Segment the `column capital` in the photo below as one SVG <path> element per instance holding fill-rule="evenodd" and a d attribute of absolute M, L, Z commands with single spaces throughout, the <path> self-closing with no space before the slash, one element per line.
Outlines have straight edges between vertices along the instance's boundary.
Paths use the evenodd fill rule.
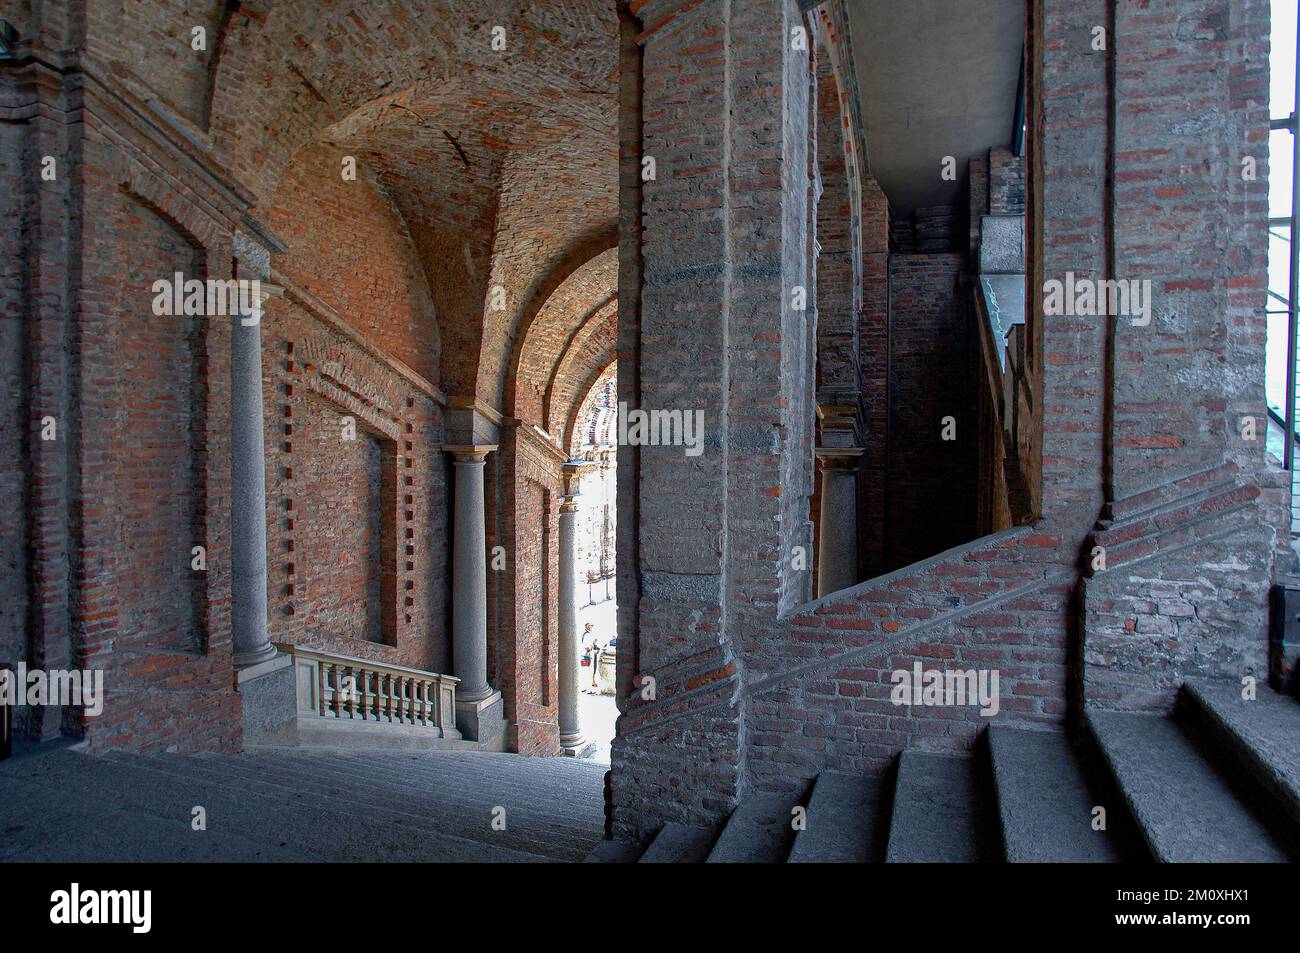
<path fill-rule="evenodd" d="M 598 465 L 595 461 L 581 460 L 571 460 L 561 464 L 561 474 L 565 501 L 560 508 L 571 505 L 576 509 L 576 504 L 572 500 L 579 494 L 578 487 L 582 476 L 598 469 Z"/>
<path fill-rule="evenodd" d="M 444 445 L 442 449 L 447 452 L 452 454 L 456 463 L 469 463 L 473 462 L 482 463 L 488 454 L 497 450 L 499 445 L 493 444 L 459 444 L 457 445 Z"/>
<path fill-rule="evenodd" d="M 865 452 L 864 448 L 852 447 L 819 447 L 814 449 L 816 457 L 821 461 L 823 470 L 840 470 L 851 471 L 856 469 L 860 458 Z"/>
<path fill-rule="evenodd" d="M 830 394 L 819 395 L 816 411 L 819 422 L 820 443 L 826 448 L 837 448 L 852 449 L 859 441 L 858 414 L 856 403 L 845 398 L 844 395 Z"/>

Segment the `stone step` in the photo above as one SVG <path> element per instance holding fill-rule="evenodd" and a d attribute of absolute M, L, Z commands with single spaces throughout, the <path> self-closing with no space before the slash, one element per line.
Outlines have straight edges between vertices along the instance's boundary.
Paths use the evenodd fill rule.
<path fill-rule="evenodd" d="M 980 766 L 973 756 L 932 754 L 905 750 L 900 756 L 886 854 L 886 862 L 979 862 L 999 859 L 994 812 Z"/>
<path fill-rule="evenodd" d="M 539 812 L 553 825 L 573 825 L 598 831 L 603 829 L 603 776 L 598 772 L 565 776 L 541 775 L 522 766 L 518 775 L 506 770 L 466 772 L 464 765 L 454 763 L 440 766 L 441 774 L 430 774 L 426 769 L 427 756 L 408 756 L 408 760 L 382 760 L 371 758 L 277 756 L 272 758 L 227 763 L 224 769 L 250 772 L 289 783 L 315 785 L 326 793 L 347 794 L 368 802 L 373 788 L 400 789 L 419 799 L 436 792 L 438 799 L 473 808 L 499 806 Z"/>
<path fill-rule="evenodd" d="M 639 863 L 703 863 L 707 858 L 716 839 L 717 831 L 705 828 L 699 828 L 670 821 L 662 827 L 640 858 Z"/>
<path fill-rule="evenodd" d="M 1199 718 L 1219 744 L 1250 773 L 1295 825 L 1300 826 L 1300 701 L 1262 686 L 1254 700 L 1243 700 L 1239 683 L 1196 680 L 1184 684 L 1185 710 Z"/>
<path fill-rule="evenodd" d="M 72 755 L 45 764 L 28 779 L 46 790 L 67 792 L 87 817 L 95 817 L 105 810 L 180 823 L 173 847 L 177 857 L 186 856 L 190 841 L 200 833 L 188 829 L 193 806 L 206 809 L 208 832 L 219 838 L 232 831 L 254 843 L 302 851 L 321 859 L 365 862 L 385 859 L 418 860 L 573 860 L 587 845 L 538 836 L 536 831 L 514 829 L 485 836 L 484 825 L 460 811 L 447 815 L 403 809 L 408 805 L 367 805 L 228 775 L 224 776 L 177 770 L 198 760 L 181 756 L 156 756 L 169 766 L 160 771 L 148 756 L 119 754 L 106 758 Z"/>
<path fill-rule="evenodd" d="M 818 775 L 808 804 L 805 827 L 797 832 L 788 860 L 792 863 L 861 863 L 878 862 L 884 860 L 887 838 L 888 800 L 891 789 L 887 775 L 860 776 L 824 771 Z"/>
<path fill-rule="evenodd" d="M 113 755 L 114 759 L 127 760 L 134 767 L 151 769 L 166 778 L 188 780 L 208 792 L 224 788 L 244 794 L 256 794 L 274 802 L 298 805 L 297 809 L 346 819 L 342 823 L 369 831 L 368 838 L 391 842 L 390 831 L 421 832 L 433 837 L 450 837 L 561 860 L 580 860 L 600 836 L 604 822 L 597 814 L 586 828 L 556 822 L 542 806 L 528 805 L 509 796 L 509 791 L 491 790 L 469 801 L 398 785 L 383 785 L 373 778 L 341 780 L 297 770 L 275 758 L 259 757 L 256 764 L 237 756 L 207 760 L 176 755 Z M 506 807 L 506 830 L 494 830 L 491 823 L 495 806 Z"/>
<path fill-rule="evenodd" d="M 780 863 L 786 860 L 795 836 L 792 809 L 800 803 L 798 798 L 783 795 L 757 794 L 744 799 L 731 814 L 707 857 L 707 863 Z"/>
<path fill-rule="evenodd" d="M 303 861 L 319 861 L 325 858 L 286 843 L 282 837 L 273 840 L 258 837 L 256 832 L 235 832 L 220 828 L 199 832 L 192 831 L 188 807 L 163 818 L 108 796 L 98 799 L 89 810 L 87 799 L 97 795 L 62 786 L 41 784 L 14 777 L 0 778 L 0 861 L 82 863 L 229 862 L 233 863 Z"/>
<path fill-rule="evenodd" d="M 592 811 L 592 805 L 603 805 L 600 776 L 539 777 L 522 769 L 516 776 L 508 770 L 467 772 L 462 764 L 445 764 L 437 774 L 427 771 L 421 764 L 423 757 L 408 756 L 411 760 L 381 760 L 370 758 L 351 758 L 336 756 L 278 756 L 202 762 L 197 764 L 219 764 L 223 770 L 251 773 L 294 783 L 305 782 L 321 785 L 335 792 L 347 792 L 365 800 L 373 789 L 409 791 L 414 798 L 431 795 L 472 806 L 509 800 L 515 806 L 540 808 L 552 819 L 571 817 L 583 825 L 600 824 L 601 810 Z M 154 756 L 165 760 L 172 756 Z"/>
<path fill-rule="evenodd" d="M 602 840 L 584 859 L 583 863 L 636 863 L 644 853 L 639 845 L 624 841 Z"/>
<path fill-rule="evenodd" d="M 1081 758 L 1063 731 L 1023 730 L 994 725 L 987 729 L 1005 858 L 1009 862 L 1118 862 L 1126 858 L 1109 830 L 1115 817 L 1124 815 L 1124 805 L 1100 802 L 1092 796 Z M 1107 830 L 1093 830 L 1093 807 L 1100 805 L 1106 809 Z"/>
<path fill-rule="evenodd" d="M 1086 719 L 1153 856 L 1162 862 L 1285 862 L 1288 858 L 1260 811 L 1211 759 L 1206 758 L 1207 743 L 1164 715 L 1119 713 L 1088 709 Z"/>
<path fill-rule="evenodd" d="M 255 743 L 246 745 L 245 750 L 256 751 L 293 750 L 300 747 L 323 748 L 327 750 L 358 749 L 397 751 L 471 751 L 504 752 L 505 735 L 499 735 L 490 742 L 476 742 L 460 738 L 442 737 L 430 727 L 348 718 L 308 717 L 299 718 L 272 736 L 258 739 Z"/>

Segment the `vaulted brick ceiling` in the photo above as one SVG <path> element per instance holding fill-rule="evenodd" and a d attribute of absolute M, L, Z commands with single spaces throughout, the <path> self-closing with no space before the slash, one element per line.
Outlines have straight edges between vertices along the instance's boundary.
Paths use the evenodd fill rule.
<path fill-rule="evenodd" d="M 617 17 L 607 0 L 566 0 L 537 4 L 443 0 L 376 0 L 366 3 L 319 0 L 282 0 L 273 3 L 245 4 L 226 29 L 213 95 L 210 133 L 216 154 L 256 196 L 260 210 L 270 206 L 284 171 L 303 147 L 322 141 L 358 158 L 399 209 L 424 264 L 444 335 L 444 388 L 498 402 L 520 322 L 542 275 L 560 268 L 595 235 L 609 230 L 617 215 Z M 507 307 L 495 312 L 484 304 L 495 285 L 506 290 Z M 504 37 L 505 50 L 493 50 L 494 36 Z"/>

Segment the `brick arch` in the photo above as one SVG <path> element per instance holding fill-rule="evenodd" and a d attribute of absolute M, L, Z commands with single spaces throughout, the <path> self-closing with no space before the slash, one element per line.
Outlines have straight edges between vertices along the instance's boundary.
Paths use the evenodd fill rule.
<path fill-rule="evenodd" d="M 534 299 L 538 306 L 526 308 L 515 338 L 503 404 L 506 415 L 547 428 L 554 416 L 548 410 L 558 366 L 575 340 L 597 315 L 608 311 L 616 291 L 618 262 L 615 234 L 603 232 L 579 244 L 554 268 L 539 280 Z"/>
<path fill-rule="evenodd" d="M 581 401 L 576 403 L 566 425 L 565 436 L 565 444 L 571 459 L 577 458 L 581 449 L 583 437 L 583 424 L 598 410 L 597 404 L 609 380 L 617 377 L 617 358 L 615 355 L 609 362 L 594 372 L 583 384 L 579 392 L 584 395 Z M 598 430 L 605 429 L 606 421 L 598 425 Z M 617 427 L 616 421 L 611 424 Z"/>
<path fill-rule="evenodd" d="M 613 297 L 591 315 L 571 338 L 567 347 L 556 362 L 547 391 L 544 410 L 548 431 L 560 439 L 568 431 L 574 410 L 584 396 L 593 374 L 607 367 L 617 357 L 617 300 Z"/>

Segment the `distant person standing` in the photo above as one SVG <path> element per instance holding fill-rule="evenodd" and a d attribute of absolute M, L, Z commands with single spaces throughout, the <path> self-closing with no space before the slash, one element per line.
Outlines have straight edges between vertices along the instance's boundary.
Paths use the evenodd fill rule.
<path fill-rule="evenodd" d="M 592 676 L 591 683 L 592 688 L 597 688 L 597 672 L 600 658 L 603 648 L 597 635 L 594 631 L 593 624 L 589 622 L 585 624 L 583 636 L 585 649 L 589 657 Z"/>

